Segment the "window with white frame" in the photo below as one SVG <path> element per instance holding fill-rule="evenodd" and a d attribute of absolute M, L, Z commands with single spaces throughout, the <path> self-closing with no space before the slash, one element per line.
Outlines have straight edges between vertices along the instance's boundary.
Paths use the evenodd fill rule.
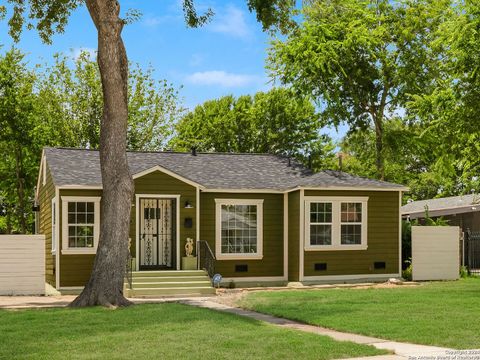
<path fill-rule="evenodd" d="M 363 250 L 367 248 L 367 211 L 368 197 L 305 197 L 305 250 Z"/>
<path fill-rule="evenodd" d="M 52 199 L 51 206 L 51 251 L 54 252 L 56 251 L 56 203 L 56 199 L 55 197 Z"/>
<path fill-rule="evenodd" d="M 263 199 L 215 199 L 216 205 L 216 259 L 261 259 L 263 248 Z"/>
<path fill-rule="evenodd" d="M 332 245 L 332 202 L 310 202 L 310 245 Z"/>
<path fill-rule="evenodd" d="M 363 202 L 341 202 L 340 204 L 341 218 L 340 216 L 341 226 L 341 245 L 361 245 L 362 241 L 362 212 Z"/>
<path fill-rule="evenodd" d="M 95 253 L 98 245 L 100 210 L 100 197 L 62 197 L 62 253 Z"/>

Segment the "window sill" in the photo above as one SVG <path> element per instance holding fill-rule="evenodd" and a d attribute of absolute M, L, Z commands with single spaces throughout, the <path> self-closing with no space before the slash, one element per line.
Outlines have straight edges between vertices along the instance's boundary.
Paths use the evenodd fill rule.
<path fill-rule="evenodd" d="M 359 250 L 366 250 L 368 249 L 368 245 L 318 245 L 316 246 L 306 246 L 304 250 L 307 251 L 340 251 Z"/>
<path fill-rule="evenodd" d="M 216 260 L 259 260 L 263 259 L 263 255 L 261 254 L 247 255 L 249 254 L 234 254 L 230 255 L 220 254 L 216 254 Z"/>
<path fill-rule="evenodd" d="M 97 249 L 95 248 L 88 248 L 84 249 L 62 249 L 61 253 L 63 254 L 61 255 L 91 255 L 89 254 L 95 255 Z"/>
<path fill-rule="evenodd" d="M 51 250 L 51 254 L 53 255 L 56 255 L 56 250 Z"/>

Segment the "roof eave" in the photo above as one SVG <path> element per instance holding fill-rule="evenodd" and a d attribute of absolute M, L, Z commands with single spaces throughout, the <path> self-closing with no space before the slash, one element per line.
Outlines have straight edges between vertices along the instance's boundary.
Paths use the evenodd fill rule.
<path fill-rule="evenodd" d="M 292 188 L 285 190 L 286 193 L 291 192 L 299 190 L 332 190 L 355 191 L 388 191 L 403 192 L 407 192 L 411 189 L 407 187 L 380 187 L 348 186 L 297 186 Z"/>
<path fill-rule="evenodd" d="M 433 217 L 440 216 L 467 213 L 480 211 L 480 205 L 471 204 L 467 205 L 446 208 L 428 209 L 429 216 L 435 216 Z M 402 216 L 413 218 L 420 218 L 425 217 L 425 210 L 411 211 L 401 211 Z"/>

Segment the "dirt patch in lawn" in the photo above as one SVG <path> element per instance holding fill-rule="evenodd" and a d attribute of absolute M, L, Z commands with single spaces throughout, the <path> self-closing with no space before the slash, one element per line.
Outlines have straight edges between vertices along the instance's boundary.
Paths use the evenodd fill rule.
<path fill-rule="evenodd" d="M 217 290 L 217 296 L 212 298 L 212 300 L 225 305 L 232 306 L 238 306 L 241 299 L 249 293 L 256 292 L 288 291 L 322 290 L 335 289 L 365 289 L 372 288 L 376 289 L 389 288 L 387 289 L 396 288 L 415 287 L 421 285 L 421 283 L 415 282 L 394 282 L 388 281 L 383 283 L 367 283 L 351 284 L 313 285 L 305 286 L 298 283 L 293 283 L 283 287 L 274 287 L 231 289 L 221 288 Z"/>

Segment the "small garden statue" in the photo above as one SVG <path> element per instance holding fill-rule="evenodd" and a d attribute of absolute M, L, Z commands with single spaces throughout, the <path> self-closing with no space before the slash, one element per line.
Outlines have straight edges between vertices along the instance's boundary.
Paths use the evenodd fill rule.
<path fill-rule="evenodd" d="M 185 247 L 185 251 L 186 257 L 192 257 L 193 255 L 193 247 L 194 249 L 193 239 L 191 238 L 187 238 L 186 241 Z"/>

